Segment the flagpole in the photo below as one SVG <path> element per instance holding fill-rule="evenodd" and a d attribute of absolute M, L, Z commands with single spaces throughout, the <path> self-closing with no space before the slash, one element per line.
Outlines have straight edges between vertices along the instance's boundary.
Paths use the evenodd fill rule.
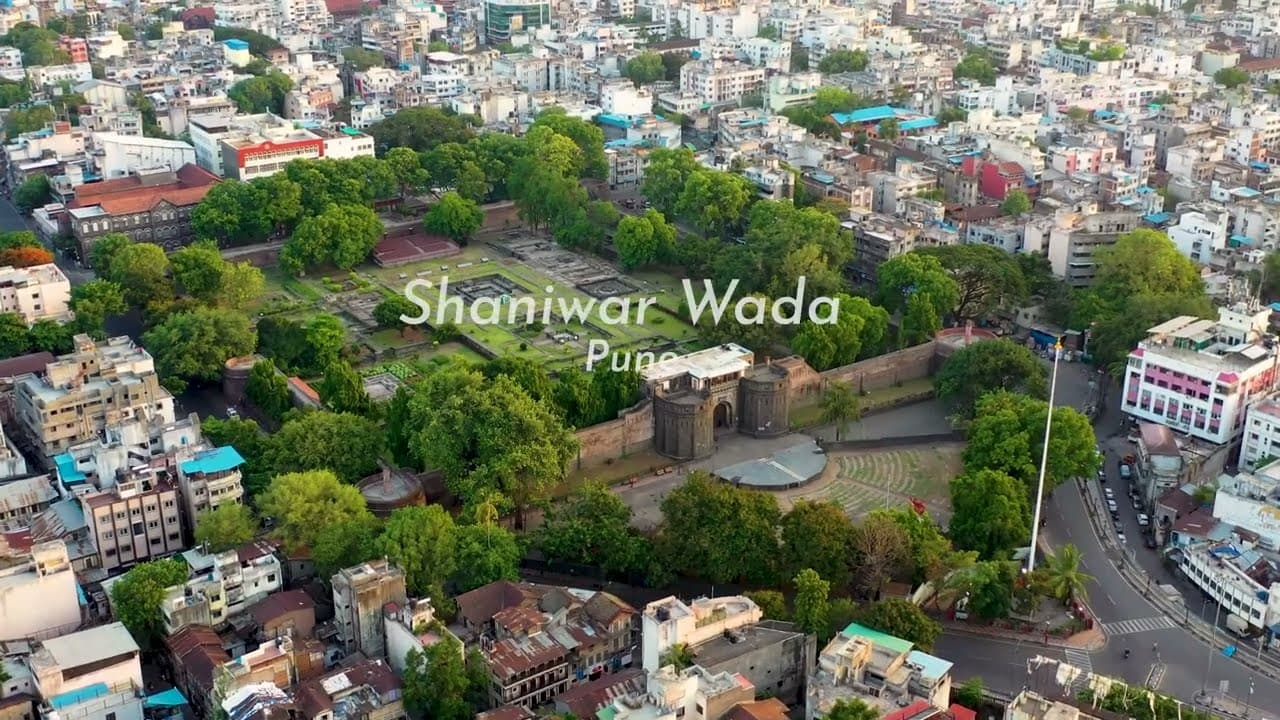
<path fill-rule="evenodd" d="M 1056 381 L 1061 353 L 1061 339 L 1054 346 L 1054 359 L 1043 444 L 1042 458 L 1039 473 L 1031 531 L 1031 543 L 1026 570 L 1028 574 L 1034 571 L 1037 551 L 1038 533 L 1043 504 L 1043 499 L 1050 440 L 1050 436 L 1054 407 L 1054 402 L 1056 390 Z"/>

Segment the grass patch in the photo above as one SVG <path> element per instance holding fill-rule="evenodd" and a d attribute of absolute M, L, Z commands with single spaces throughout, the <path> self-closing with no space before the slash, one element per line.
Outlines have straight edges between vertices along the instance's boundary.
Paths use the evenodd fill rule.
<path fill-rule="evenodd" d="M 933 386 L 933 378 L 922 378 L 904 382 L 900 385 L 873 391 L 861 398 L 861 406 L 863 413 L 894 406 L 915 398 L 923 399 L 932 396 Z M 801 406 L 793 406 L 789 416 L 792 430 L 800 430 L 815 427 L 822 424 L 822 410 L 819 398 L 812 403 Z"/>
<path fill-rule="evenodd" d="M 319 290 L 304 282 L 295 278 L 287 278 L 282 281 L 282 288 L 286 291 L 305 301 L 313 302 L 317 302 L 322 299 L 324 294 Z"/>
<path fill-rule="evenodd" d="M 611 486 L 619 485 L 639 476 L 646 476 L 661 468 L 672 467 L 677 463 L 651 450 L 647 450 L 616 459 L 609 463 L 570 472 L 563 483 L 554 490 L 553 496 L 557 498 L 565 497 L 574 489 L 588 480 L 599 480 Z"/>

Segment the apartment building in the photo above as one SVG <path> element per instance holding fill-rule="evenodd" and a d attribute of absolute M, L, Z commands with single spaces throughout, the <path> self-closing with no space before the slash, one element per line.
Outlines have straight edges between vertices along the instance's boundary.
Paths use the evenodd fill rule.
<path fill-rule="evenodd" d="M 387 603 L 406 604 L 408 600 L 403 570 L 383 558 L 339 571 L 331 580 L 338 637 L 346 653 L 362 652 L 369 657 L 382 657 L 385 653 L 384 618 L 383 610 Z"/>
<path fill-rule="evenodd" d="M 190 218 L 191 213 L 218 180 L 217 176 L 193 164 L 186 164 L 175 170 L 162 166 L 137 169 L 130 176 L 81 185 L 75 188 L 75 198 L 67 204 L 64 227 L 78 242 L 83 257 L 89 257 L 93 245 L 106 233 L 122 233 L 139 242 L 150 242 L 172 251 L 188 244 L 194 239 Z"/>
<path fill-rule="evenodd" d="M 1192 544 L 1179 549 L 1178 567 L 1206 596 L 1221 606 L 1223 612 L 1232 613 L 1245 620 L 1253 628 L 1259 630 L 1269 627 L 1280 620 L 1280 571 L 1257 550 L 1246 548 L 1230 542 Z"/>
<path fill-rule="evenodd" d="M 28 660 L 34 688 L 41 699 L 40 714 L 45 718 L 69 720 L 142 720 L 145 691 L 138 645 L 122 623 L 117 622 L 44 640 L 34 648 Z"/>
<path fill-rule="evenodd" d="M 402 681 L 382 659 L 366 659 L 352 666 L 338 669 L 319 677 L 301 683 L 295 693 L 295 701 L 302 718 L 312 720 L 402 720 L 408 717 L 402 698 Z"/>
<path fill-rule="evenodd" d="M 201 516 L 225 504 L 240 504 L 243 494 L 241 466 L 246 462 L 232 446 L 214 448 L 183 452 L 177 463 L 177 478 L 183 501 L 188 527 L 194 529 Z"/>
<path fill-rule="evenodd" d="M 23 433 L 41 455 L 51 458 L 75 444 L 95 437 L 106 427 L 133 418 L 160 418 L 167 423 L 174 423 L 174 397 L 160 385 L 151 355 L 125 335 L 99 342 L 86 335 L 76 335 L 74 351 L 48 364 L 41 373 L 29 373 L 15 379 L 14 403 L 16 417 Z"/>
<path fill-rule="evenodd" d="M 1140 227 L 1140 214 L 1132 212 L 1097 212 L 1095 207 L 1085 207 L 1076 212 L 1064 212 L 1049 233 L 1046 253 L 1054 273 L 1071 286 L 1080 288 L 1092 285 L 1096 277 L 1095 251 L 1099 248 L 1112 246 L 1124 234 Z"/>
<path fill-rule="evenodd" d="M 345 129 L 335 132 L 318 132 L 296 127 L 293 122 L 268 113 L 248 116 L 236 116 L 227 121 L 214 118 L 189 119 L 189 130 L 197 161 L 200 167 L 217 176 L 244 181 L 269 176 L 281 170 L 292 160 L 302 159 L 374 157 L 373 138 L 354 129 Z"/>
<path fill-rule="evenodd" d="M 872 187 L 872 211 L 891 216 L 900 215 L 900 202 L 937 188 L 938 180 L 935 174 L 914 163 L 900 162 L 894 171 L 879 170 L 869 173 L 866 178 L 866 183 Z"/>
<path fill-rule="evenodd" d="M 512 41 L 513 37 L 551 24 L 551 3 L 547 0 L 484 0 L 484 32 L 488 44 L 497 45 Z"/>
<path fill-rule="evenodd" d="M 103 178 L 110 179 L 127 177 L 147 168 L 164 167 L 175 172 L 186 165 L 195 163 L 194 147 L 184 141 L 142 137 L 140 132 L 136 135 L 113 132 L 95 132 L 93 136 L 93 147 L 97 151 L 96 160 L 99 173 Z"/>
<path fill-rule="evenodd" d="M 957 244 L 960 240 L 958 227 L 938 221 L 926 224 L 898 218 L 883 214 L 854 211 L 850 222 L 845 223 L 845 227 L 852 232 L 855 252 L 854 268 L 863 279 L 874 279 L 878 267 L 888 260 L 921 248 Z"/>
<path fill-rule="evenodd" d="M 1180 213 L 1177 224 L 1166 229 L 1168 236 L 1182 254 L 1199 264 L 1209 264 L 1228 247 L 1229 231 L 1229 214 L 1223 206 L 1207 202 L 1188 207 L 1179 206 Z"/>
<path fill-rule="evenodd" d="M 0 266 L 0 313 L 9 313 L 18 315 L 29 325 L 41 320 L 64 322 L 71 320 L 73 315 L 69 308 L 70 296 L 70 281 L 56 264 L 51 263 L 23 268 Z"/>
<path fill-rule="evenodd" d="M 90 536 L 95 539 L 101 568 L 109 573 L 138 563 L 170 556 L 185 549 L 181 519 L 181 503 L 177 487 L 169 481 L 165 473 L 146 467 L 132 471 L 111 488 L 85 494 L 80 498 Z"/>
<path fill-rule="evenodd" d="M 766 69 L 734 61 L 710 60 L 699 60 L 685 63 L 680 70 L 680 88 L 682 93 L 696 96 L 703 104 L 719 104 L 739 101 L 745 94 L 763 92 L 766 74 Z"/>
<path fill-rule="evenodd" d="M 72 490 L 83 485 L 99 488 L 112 487 L 121 475 L 137 465 L 152 465 L 164 468 L 172 473 L 176 454 L 181 450 L 195 451 L 205 447 L 202 439 L 199 417 L 193 413 L 172 423 L 159 416 L 141 417 L 136 416 L 105 425 L 101 431 L 90 439 L 70 445 L 66 450 L 53 458 L 54 469 L 62 486 Z"/>
<path fill-rule="evenodd" d="M 763 617 L 761 609 L 751 599 L 744 596 L 725 596 L 714 598 L 699 598 L 690 603 L 671 597 L 649 603 L 641 614 L 642 638 L 642 663 L 646 672 L 655 672 L 661 665 L 661 659 L 675 644 L 682 644 L 691 648 L 728 632 L 759 622 Z"/>
<path fill-rule="evenodd" d="M 195 548 L 182 554 L 190 569 L 192 578 L 185 584 L 168 588 L 160 607 L 166 630 L 170 633 L 190 625 L 223 626 L 247 612 L 252 606 L 283 588 L 283 568 L 271 544 L 264 541 L 256 541 L 236 549 L 212 555 Z"/>
<path fill-rule="evenodd" d="M 55 637 L 78 627 L 82 620 L 78 586 L 65 544 L 61 540 L 34 545 L 26 562 L 0 570 L 0 638 L 6 639 Z"/>
<path fill-rule="evenodd" d="M 1276 386 L 1276 356 L 1267 334 L 1270 310 L 1253 304 L 1240 303 L 1219 309 L 1218 322 L 1187 316 L 1176 317 L 1147 331 L 1147 337 L 1130 353 L 1125 371 L 1123 411 L 1136 418 L 1161 424 L 1215 444 L 1231 443 L 1243 433 L 1247 408 L 1254 399 L 1272 393 Z"/>
<path fill-rule="evenodd" d="M 23 64 L 21 51 L 17 48 L 11 47 L 0 47 L 0 77 L 11 82 L 20 82 L 25 79 L 25 70 Z"/>
<path fill-rule="evenodd" d="M 632 692 L 608 698 L 608 703 L 599 711 L 606 716 L 628 716 L 632 714 L 655 720 L 720 720 L 730 716 L 734 708 L 754 700 L 756 689 L 745 677 L 731 673 L 715 673 L 697 665 L 678 670 L 670 664 L 647 675 L 644 693 Z"/>
<path fill-rule="evenodd" d="M 1246 411 L 1245 427 L 1238 465 L 1242 470 L 1253 471 L 1271 459 L 1280 459 L 1280 403 L 1274 398 L 1267 398 L 1251 404 Z"/>
<path fill-rule="evenodd" d="M 922 699 L 937 710 L 949 708 L 951 685 L 951 662 L 914 649 L 910 641 L 853 623 L 831 640 L 821 652 L 806 691 L 805 718 L 809 720 L 825 716 L 834 704 L 841 699 L 860 699 L 884 715 Z"/>

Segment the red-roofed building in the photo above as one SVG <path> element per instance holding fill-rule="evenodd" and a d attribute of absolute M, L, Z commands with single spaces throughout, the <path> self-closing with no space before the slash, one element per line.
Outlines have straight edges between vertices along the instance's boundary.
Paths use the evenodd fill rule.
<path fill-rule="evenodd" d="M 191 212 L 220 178 L 194 164 L 187 164 L 175 171 L 162 170 L 78 186 L 74 200 L 67 204 L 64 222 L 70 226 L 65 229 L 79 242 L 82 257 L 88 257 L 93 244 L 103 235 L 113 232 L 124 233 L 137 241 L 153 243 L 169 249 L 176 249 L 190 243 L 194 239 L 190 221 Z"/>
<path fill-rule="evenodd" d="M 980 192 L 985 196 L 1002 202 L 1011 190 L 1026 188 L 1026 175 L 1021 165 L 1013 162 L 993 162 L 974 156 L 969 156 L 962 161 L 962 171 L 966 176 L 978 178 Z"/>

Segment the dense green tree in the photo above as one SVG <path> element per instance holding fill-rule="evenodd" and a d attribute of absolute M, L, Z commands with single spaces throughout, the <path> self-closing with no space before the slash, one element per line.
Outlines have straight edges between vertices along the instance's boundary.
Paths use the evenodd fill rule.
<path fill-rule="evenodd" d="M 233 39 L 242 40 L 247 43 L 251 54 L 257 57 L 264 57 L 273 50 L 283 47 L 278 40 L 262 33 L 243 27 L 217 25 L 213 30 L 214 40 L 220 43 Z"/>
<path fill-rule="evenodd" d="M 991 60 L 989 52 L 984 49 L 975 49 L 969 51 L 953 69 L 953 75 L 955 79 L 973 79 L 984 85 L 990 86 L 994 85 L 999 72 Z"/>
<path fill-rule="evenodd" d="M 57 356 L 69 353 L 73 350 L 73 326 L 45 319 L 34 322 L 28 330 L 28 338 L 33 352 L 43 351 L 52 353 Z"/>
<path fill-rule="evenodd" d="M 207 382 L 220 379 L 228 359 L 252 354 L 257 342 L 255 331 L 247 316 L 238 312 L 209 308 L 196 308 L 190 311 L 175 313 L 144 334 L 143 340 L 154 356 L 158 373 L 165 378 L 179 378 L 186 381 Z M 122 253 L 117 262 L 126 257 Z"/>
<path fill-rule="evenodd" d="M 118 284 L 123 288 L 126 301 L 133 307 L 144 308 L 154 302 L 163 302 L 172 299 L 174 292 L 173 283 L 169 276 L 169 261 L 162 247 L 149 243 L 133 243 L 121 247 L 111 258 L 111 264 L 104 277 Z"/>
<path fill-rule="evenodd" d="M 928 292 L 913 292 L 907 299 L 899 330 L 899 346 L 904 347 L 915 345 L 926 342 L 935 335 L 943 327 L 935 304 Z"/>
<path fill-rule="evenodd" d="M 969 428 L 965 459 L 966 468 L 971 471 L 988 468 L 1004 472 L 1023 483 L 1027 496 L 1033 499 L 1043 450 L 1044 431 L 1048 402 L 1003 391 L 996 391 L 983 396 L 976 404 L 975 418 Z M 1094 432 L 1087 418 L 1073 408 L 1058 405 L 1054 410 L 1045 483 L 1046 493 L 1071 477 L 1092 477 L 1099 463 Z"/>
<path fill-rule="evenodd" d="M 881 716 L 879 711 L 859 698 L 840 698 L 824 716 L 825 720 L 878 720 Z"/>
<path fill-rule="evenodd" d="M 431 176 L 424 167 L 422 156 L 413 149 L 406 147 L 396 147 L 391 149 L 384 155 L 384 161 L 390 168 L 399 183 L 401 197 L 407 197 L 416 192 L 420 192 L 430 186 Z"/>
<path fill-rule="evenodd" d="M 13 195 L 13 200 L 16 207 L 25 215 L 29 215 L 36 208 L 44 206 L 52 200 L 52 188 L 47 177 L 43 175 L 35 175 L 23 181 Z M 22 110 L 10 110 L 10 118 L 15 113 L 22 113 Z M 6 124 L 12 124 L 17 121 L 9 120 Z M 9 129 L 9 134 L 13 136 L 13 131 Z"/>
<path fill-rule="evenodd" d="M 205 439 L 215 447 L 233 447 L 246 462 L 240 467 L 242 475 L 242 484 L 250 498 L 254 498 L 265 489 L 269 478 L 264 458 L 267 439 L 256 422 L 241 418 L 225 419 L 207 415 L 201 422 L 201 431 Z"/>
<path fill-rule="evenodd" d="M 886 140 L 891 142 L 897 139 L 901 134 L 901 129 L 897 118 L 886 118 L 878 123 L 876 127 L 876 135 L 881 139 Z"/>
<path fill-rule="evenodd" d="M 31 341 L 26 323 L 22 316 L 15 313 L 2 313 L 0 317 L 0 357 L 10 358 L 26 354 L 31 351 Z"/>
<path fill-rule="evenodd" d="M 1047 372 L 1037 356 L 1023 345 L 1011 341 L 998 340 L 976 342 L 957 351 L 946 359 L 933 381 L 939 398 L 948 401 L 957 415 L 966 420 L 972 418 L 976 403 L 980 397 L 996 390 L 1005 390 L 1024 394 L 1036 398 L 1047 397 Z"/>
<path fill-rule="evenodd" d="M 409 326 L 401 320 L 402 316 L 412 318 L 419 315 L 420 309 L 405 296 L 397 294 L 386 297 L 374 308 L 373 317 L 380 327 L 398 329 L 403 336 L 405 328 Z"/>
<path fill-rule="evenodd" d="M 414 506 L 397 509 L 389 517 L 377 542 L 377 549 L 405 571 L 409 592 L 416 597 L 442 597 L 445 584 L 455 572 L 457 555 L 457 532 L 453 519 L 442 506 L 434 504 L 429 506 Z"/>
<path fill-rule="evenodd" d="M 1251 80 L 1249 73 L 1237 67 L 1225 67 L 1216 71 L 1213 76 L 1214 82 L 1224 86 L 1228 89 L 1234 89 L 1240 86 L 1248 84 Z"/>
<path fill-rule="evenodd" d="M 329 365 L 326 369 L 318 390 L 321 397 L 328 408 L 338 413 L 350 413 L 358 415 L 366 415 L 370 413 L 373 403 L 365 389 L 363 379 L 347 362 L 339 360 Z"/>
<path fill-rule="evenodd" d="M 385 62 L 384 55 L 379 51 L 368 50 L 361 47 L 351 46 L 341 50 L 343 59 L 355 72 L 362 72 L 374 67 L 382 67 Z"/>
<path fill-rule="evenodd" d="M 784 621 L 789 621 L 791 616 L 787 609 L 787 601 L 781 592 L 774 590 L 745 591 L 744 595 L 756 603 L 765 619 Z"/>
<path fill-rule="evenodd" d="M 215 244 L 208 241 L 200 241 L 174 252 L 169 258 L 173 276 L 179 287 L 186 293 L 206 303 L 213 301 L 221 289 L 223 268 L 226 264 Z"/>
<path fill-rule="evenodd" d="M 700 167 L 691 150 L 684 148 L 677 149 L 654 149 L 649 156 L 649 163 L 644 176 L 643 195 L 652 203 L 653 207 L 668 217 L 674 217 L 677 213 L 677 206 L 683 190 L 689 179 Z"/>
<path fill-rule="evenodd" d="M 519 563 L 523 553 L 515 535 L 506 529 L 491 522 L 481 524 L 460 526 L 457 531 L 457 568 L 453 580 L 459 592 L 465 592 L 498 580 L 517 580 Z"/>
<path fill-rule="evenodd" d="M 897 598 L 886 598 L 862 605 L 858 621 L 866 626 L 909 641 L 924 652 L 931 652 L 935 641 L 942 632 L 941 625 L 922 611 L 920 607 L 908 600 Z"/>
<path fill-rule="evenodd" d="M 828 620 L 830 584 L 812 569 L 807 568 L 800 571 L 793 579 L 796 592 L 794 603 L 793 621 L 803 632 L 817 634 L 827 627 Z"/>
<path fill-rule="evenodd" d="M 137 564 L 110 586 L 111 606 L 114 616 L 126 626 L 136 643 L 145 648 L 154 648 L 165 635 L 164 622 L 160 607 L 168 588 L 184 583 L 188 578 L 187 565 L 179 560 L 165 559 Z"/>
<path fill-rule="evenodd" d="M 572 367 L 560 372 L 552 391 L 554 402 L 563 414 L 567 425 L 573 428 L 583 428 L 596 423 L 603 415 L 604 401 L 595 390 L 593 386 L 593 376 L 576 367 Z"/>
<path fill-rule="evenodd" d="M 676 213 L 688 219 L 703 235 L 723 237 L 740 224 L 744 212 L 756 195 L 755 190 L 745 178 L 734 174 L 700 167 L 689 176 L 676 202 Z"/>
<path fill-rule="evenodd" d="M 486 490 L 497 491 L 512 502 L 517 512 L 517 524 L 523 528 L 523 517 L 527 509 L 548 499 L 551 489 L 563 479 L 568 462 L 577 453 L 577 442 L 549 406 L 534 399 L 509 376 L 501 375 L 483 387 L 459 388 L 436 408 L 414 438 L 413 445 L 416 454 L 424 463 L 441 471 L 451 490 L 465 501 L 475 500 Z"/>
<path fill-rule="evenodd" d="M 982 244 L 961 244 L 921 249 L 919 253 L 937 258 L 941 264 L 950 274 L 957 286 L 958 296 L 955 306 L 945 311 L 962 320 L 980 320 L 999 308 L 1022 302 L 1029 297 L 1028 283 L 1022 268 L 1022 260 L 1027 254 L 1013 255 L 997 248 Z"/>
<path fill-rule="evenodd" d="M 954 570 L 971 564 L 974 559 L 971 553 L 953 552 L 951 544 L 933 519 L 926 514 L 918 513 L 907 506 L 875 509 L 870 515 L 888 519 L 898 526 L 909 540 L 909 552 L 913 569 L 913 582 L 917 584 L 924 582 L 937 582 Z"/>
<path fill-rule="evenodd" d="M 828 624 L 818 636 L 818 642 L 824 644 L 847 628 L 850 624 L 856 622 L 858 613 L 858 605 L 852 598 L 842 597 L 836 597 L 830 601 L 828 612 Z"/>
<path fill-rule="evenodd" d="M 267 463 L 277 473 L 305 473 L 304 471 L 327 471 L 347 483 L 354 483 L 374 473 L 384 445 L 383 434 L 379 426 L 371 420 L 352 414 L 316 411 L 305 413 L 284 423 L 279 432 L 271 436 L 266 451 Z"/>
<path fill-rule="evenodd" d="M 842 439 L 845 428 L 849 422 L 855 422 L 861 418 L 860 400 L 855 389 L 848 382 L 832 381 L 825 389 L 820 403 L 822 410 L 823 421 L 835 425 L 837 443 Z"/>
<path fill-rule="evenodd" d="M 369 207 L 333 204 L 327 207 L 321 214 L 302 220 L 282 249 L 280 256 L 280 266 L 295 275 L 318 265 L 330 264 L 341 269 L 348 269 L 364 261 L 383 236 L 383 224 Z"/>
<path fill-rule="evenodd" d="M 974 677 L 953 688 L 952 697 L 954 702 L 970 710 L 979 711 L 984 705 L 985 686 L 981 677 Z"/>
<path fill-rule="evenodd" d="M 937 257 L 920 253 L 907 253 L 886 261 L 877 270 L 876 302 L 892 314 L 906 310 L 911 296 L 919 294 L 927 295 L 937 317 L 941 318 L 957 307 L 959 298 L 959 287 L 952 275 Z"/>
<path fill-rule="evenodd" d="M 662 56 L 656 52 L 643 52 L 628 60 L 624 68 L 623 74 L 637 86 L 646 85 L 664 79 L 666 72 Z"/>
<path fill-rule="evenodd" d="M 268 112 L 279 115 L 283 113 L 285 98 L 293 87 L 293 80 L 284 74 L 274 70 L 264 75 L 247 78 L 236 83 L 228 89 L 227 96 L 235 103 L 241 112 L 250 114 Z"/>
<path fill-rule="evenodd" d="M 837 589 L 847 588 L 851 580 L 850 555 L 855 528 L 843 508 L 834 502 L 800 500 L 782 517 L 780 533 L 781 546 L 778 555 L 779 568 L 784 577 L 793 577 L 805 568 L 811 568 Z"/>
<path fill-rule="evenodd" d="M 551 229 L 569 225 L 572 219 L 578 218 L 582 223 L 588 222 L 584 210 L 587 200 L 586 191 L 578 180 L 559 171 L 554 165 L 541 162 L 533 158 L 526 157 L 517 161 L 510 178 L 510 192 L 522 219 L 533 227 Z"/>
<path fill-rule="evenodd" d="M 1180 252 L 1164 233 L 1147 229 L 1140 229 L 1122 235 L 1113 246 L 1100 249 L 1096 255 L 1097 271 L 1096 291 L 1104 302 L 1111 303 L 1138 295 L 1203 293 L 1203 284 L 1196 264 Z"/>
<path fill-rule="evenodd" d="M 529 132 L 535 137 L 538 130 L 545 127 L 573 141 L 581 151 L 582 157 L 579 173 L 583 177 L 602 179 L 607 177 L 608 167 L 604 151 L 604 137 L 602 128 L 581 119 L 570 116 L 561 108 L 552 106 L 539 114 Z"/>
<path fill-rule="evenodd" d="M 780 515 L 775 498 L 771 495 L 718 482 L 702 472 L 693 472 L 683 485 L 671 491 L 662 502 L 663 521 L 658 534 L 656 553 L 661 563 L 674 572 L 698 577 L 717 584 L 739 581 L 760 585 L 770 584 L 776 577 L 777 531 Z"/>
<path fill-rule="evenodd" d="M 427 717 L 436 720 L 470 720 L 477 710 L 468 703 L 469 682 L 462 645 L 450 634 L 446 634 L 444 639 L 421 650 L 414 649 L 407 655 L 403 681 L 405 707 L 416 717 Z"/>
<path fill-rule="evenodd" d="M 212 300 L 214 304 L 226 308 L 244 310 L 261 297 L 266 287 L 265 276 L 261 270 L 247 261 L 237 263 L 223 262 L 218 289 Z"/>
<path fill-rule="evenodd" d="M 289 551 L 310 547 L 326 525 L 357 521 L 369 521 L 372 517 L 358 488 L 340 481 L 333 472 L 324 469 L 312 471 L 281 474 L 272 479 L 270 485 L 258 500 L 258 506 L 263 515 L 275 521 L 273 532 Z"/>
<path fill-rule="evenodd" d="M 401 109 L 391 117 L 371 126 L 368 131 L 375 141 L 377 148 L 384 151 L 395 147 L 406 147 L 420 152 L 427 151 L 440 144 L 451 142 L 464 143 L 473 137 L 472 117 L 453 114 L 434 106 L 420 106 Z"/>
<path fill-rule="evenodd" d="M 658 256 L 658 241 L 655 237 L 653 226 L 646 217 L 629 216 L 621 219 L 613 238 L 620 264 L 624 270 L 630 270 L 653 263 Z"/>
<path fill-rule="evenodd" d="M 979 562 L 967 572 L 966 586 L 970 600 L 969 607 L 983 619 L 992 619 L 1006 617 L 1012 608 L 1013 586 L 1017 576 L 1017 564 L 1000 559 L 999 561 Z"/>
<path fill-rule="evenodd" d="M 305 342 L 304 354 L 305 366 L 317 371 L 327 368 L 340 360 L 342 351 L 346 343 L 346 330 L 341 320 L 332 314 L 320 313 L 311 317 L 303 327 Z"/>
<path fill-rule="evenodd" d="M 954 106 L 946 106 L 937 114 L 936 118 L 941 125 L 948 125 L 954 122 L 963 122 L 967 120 L 967 111 Z"/>
<path fill-rule="evenodd" d="M 246 506 L 233 502 L 225 502 L 212 510 L 202 513 L 197 520 L 195 532 L 195 539 L 198 544 L 207 546 L 209 552 L 218 553 L 240 547 L 253 540 L 258 528 L 258 523 L 251 510 Z"/>
<path fill-rule="evenodd" d="M 867 68 L 869 60 L 866 52 L 861 50 L 833 50 L 826 53 L 818 65 L 818 70 L 825 74 L 832 74 L 850 72 L 861 72 Z"/>
<path fill-rule="evenodd" d="M 963 474 L 951 483 L 951 498 L 953 513 L 950 523 L 951 540 L 960 548 L 977 551 L 982 558 L 990 560 L 1007 560 L 1014 549 L 1024 546 L 1030 536 L 1031 512 L 1025 487 L 1016 479 L 999 470 L 984 469 Z"/>
<path fill-rule="evenodd" d="M 310 544 L 311 555 L 318 577 L 328 579 L 342 569 L 356 566 L 382 555 L 378 546 L 379 528 L 376 519 L 369 515 L 326 524 L 318 530 Z"/>
<path fill-rule="evenodd" d="M 1008 192 L 1006 196 L 1000 205 L 1000 210 L 1003 215 L 1014 217 L 1019 217 L 1031 211 L 1032 207 L 1032 203 L 1029 197 L 1025 191 L 1019 189 L 1015 189 Z"/>
<path fill-rule="evenodd" d="M 822 371 L 850 364 L 863 357 L 877 353 L 882 349 L 889 324 L 889 315 L 883 308 L 873 305 L 865 299 L 844 294 L 834 296 L 839 302 L 839 310 L 836 324 L 819 324 L 807 321 L 802 324 L 791 342 L 792 349 L 803 357 L 816 370 Z"/>
<path fill-rule="evenodd" d="M 109 277 L 114 259 L 123 249 L 133 244 L 132 238 L 121 233 L 107 233 L 96 240 L 90 248 L 88 261 L 93 270 L 101 277 Z"/>
<path fill-rule="evenodd" d="M 17 82 L 9 80 L 0 80 L 0 107 L 7 108 L 26 103 L 30 100 L 30 88 L 26 81 Z"/>
<path fill-rule="evenodd" d="M 538 545 L 548 559 L 584 565 L 598 566 L 609 572 L 626 572 L 644 569 L 649 555 L 647 541 L 631 528 L 631 510 L 621 498 L 601 482 L 587 482 L 574 490 L 566 500 L 549 510 L 538 535 Z"/>
<path fill-rule="evenodd" d="M 465 198 L 452 190 L 442 195 L 440 199 L 428 212 L 424 218 L 424 227 L 429 232 L 448 237 L 462 245 L 466 245 L 484 223 L 484 213 L 474 201 Z"/>
<path fill-rule="evenodd" d="M 278 422 L 283 420 L 285 413 L 293 408 L 292 396 L 286 378 L 280 373 L 272 360 L 264 359 L 255 363 L 248 378 L 245 389 L 245 395 L 249 401 L 269 418 Z"/>

